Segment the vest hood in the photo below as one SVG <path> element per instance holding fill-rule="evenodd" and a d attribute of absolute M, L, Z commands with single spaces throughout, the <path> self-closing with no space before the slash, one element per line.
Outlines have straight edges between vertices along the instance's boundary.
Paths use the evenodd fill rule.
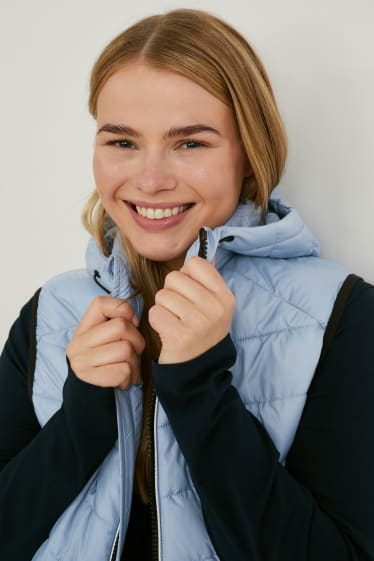
<path fill-rule="evenodd" d="M 256 209 L 251 201 L 239 204 L 233 214 L 225 224 L 213 229 L 203 226 L 207 233 L 207 252 L 206 256 L 209 261 L 216 256 L 216 266 L 219 270 L 234 254 L 256 257 L 269 257 L 279 259 L 313 256 L 319 256 L 319 244 L 296 210 L 285 199 L 279 186 L 273 192 L 270 198 L 268 210 L 263 220 L 261 216 L 261 209 Z M 105 241 L 110 255 L 105 257 L 92 237 L 89 242 L 86 254 L 87 271 L 93 276 L 95 272 L 100 281 L 110 292 L 117 293 L 122 280 L 129 276 L 129 269 L 121 241 L 116 226 L 109 220 L 106 227 Z M 198 254 L 200 242 L 198 238 L 187 251 L 186 260 Z M 129 296 L 121 293 L 121 297 Z"/>

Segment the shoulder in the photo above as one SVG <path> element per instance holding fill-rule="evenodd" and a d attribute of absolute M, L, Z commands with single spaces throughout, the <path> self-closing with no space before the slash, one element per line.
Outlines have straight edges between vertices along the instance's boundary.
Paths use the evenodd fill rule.
<path fill-rule="evenodd" d="M 346 395 L 348 399 L 352 399 L 357 390 L 361 394 L 363 390 L 374 399 L 374 286 L 357 276 L 355 279 L 347 279 L 339 293 L 334 306 L 325 335 L 323 348 L 319 366 L 317 370 L 314 383 L 317 387 L 328 384 L 330 380 L 334 380 L 335 388 L 339 388 L 339 392 Z"/>
<path fill-rule="evenodd" d="M 85 288 L 94 281 L 90 277 L 86 269 L 78 269 L 66 271 L 52 277 L 43 285 L 42 289 L 44 293 L 48 292 L 57 296 L 61 296 L 65 293 L 73 289 L 74 290 L 81 288 L 79 287 Z"/>
<path fill-rule="evenodd" d="M 373 339 L 374 319 L 374 286 L 361 278 L 356 277 L 350 288 L 349 286 L 345 296 L 343 292 L 346 282 L 336 299 L 334 311 L 338 311 L 341 307 L 339 329 L 345 329 L 354 330 L 357 338 L 360 337 Z"/>
<path fill-rule="evenodd" d="M 94 280 L 88 273 L 86 269 L 79 269 L 64 272 L 49 279 L 41 288 L 38 302 L 37 323 L 37 330 L 39 336 L 64 329 L 68 329 L 77 325 L 86 309 L 95 297 L 103 294 L 103 290 L 96 284 Z"/>
<path fill-rule="evenodd" d="M 359 277 L 357 279 L 353 287 L 349 298 L 347 304 L 347 308 L 351 311 L 360 309 L 363 314 L 366 309 L 366 315 L 371 315 L 374 309 L 374 286 L 370 283 Z M 369 308 L 367 309 L 367 305 Z M 374 320 L 374 316 L 372 319 Z"/>
<path fill-rule="evenodd" d="M 332 339 L 339 330 L 355 327 L 355 332 L 360 331 L 371 330 L 374 325 L 374 286 L 355 274 L 350 274 L 345 280 L 337 295 L 331 315 L 329 319 L 328 329 L 331 333 L 330 338 Z"/>
<path fill-rule="evenodd" d="M 295 311 L 317 322 L 323 329 L 326 325 L 337 295 L 349 272 L 346 268 L 332 261 L 313 256 L 283 259 L 237 256 L 229 262 L 223 273 L 226 281 L 235 294 L 239 294 L 239 300 L 245 300 L 251 297 L 256 297 L 268 302 L 278 303 L 283 307 Z"/>
<path fill-rule="evenodd" d="M 14 367 L 25 373 L 27 370 L 28 359 L 30 348 L 30 341 L 32 330 L 32 323 L 34 310 L 40 290 L 40 288 L 23 306 L 20 311 L 18 316 L 12 325 L 7 339 L 4 346 L 1 357 L 1 361 L 6 361 Z"/>

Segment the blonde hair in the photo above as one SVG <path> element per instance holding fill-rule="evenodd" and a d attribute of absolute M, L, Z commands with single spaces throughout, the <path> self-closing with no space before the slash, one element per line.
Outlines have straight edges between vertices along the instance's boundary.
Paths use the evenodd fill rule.
<path fill-rule="evenodd" d="M 165 14 L 148 17 L 138 22 L 123 32 L 110 42 L 98 58 L 92 70 L 90 84 L 89 111 L 96 118 L 98 97 L 108 78 L 129 62 L 140 60 L 153 67 L 178 73 L 190 79 L 232 108 L 244 149 L 253 173 L 243 181 L 240 200 L 251 200 L 265 212 L 271 192 L 279 182 L 284 170 L 287 151 L 286 135 L 277 107 L 270 82 L 261 61 L 246 40 L 229 24 L 206 12 L 189 9 L 176 9 Z M 151 360 L 157 358 L 160 350 L 160 341 L 148 324 L 148 310 L 153 305 L 155 293 L 162 287 L 167 270 L 163 264 L 150 261 L 137 254 L 126 239 L 121 236 L 132 273 L 132 280 L 135 293 L 140 293 L 144 301 L 144 309 L 139 328 L 146 340 L 146 350 L 142 357 L 142 372 L 145 395 L 144 417 L 148 415 L 152 400 L 152 385 Z M 107 215 L 95 190 L 83 211 L 82 220 L 85 227 L 96 240 L 104 254 L 109 255 L 104 238 Z M 147 423 L 143 421 L 143 430 L 136 468 L 136 480 L 143 499 L 147 500 L 147 483 L 149 476 L 146 448 L 150 436 Z"/>

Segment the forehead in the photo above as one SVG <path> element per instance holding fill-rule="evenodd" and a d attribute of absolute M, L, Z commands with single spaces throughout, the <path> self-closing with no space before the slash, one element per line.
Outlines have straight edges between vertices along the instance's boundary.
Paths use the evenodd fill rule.
<path fill-rule="evenodd" d="M 133 63 L 125 66 L 113 74 L 104 85 L 98 97 L 97 110 L 97 118 L 99 123 L 103 120 L 125 120 L 128 125 L 130 120 L 137 120 L 146 122 L 151 115 L 153 119 L 158 116 L 160 120 L 174 121 L 171 125 L 184 124 L 192 122 L 206 122 L 210 119 L 224 127 L 232 127 L 234 123 L 231 109 L 220 100 L 198 84 L 186 77 L 176 73 L 154 68 L 143 63 Z"/>

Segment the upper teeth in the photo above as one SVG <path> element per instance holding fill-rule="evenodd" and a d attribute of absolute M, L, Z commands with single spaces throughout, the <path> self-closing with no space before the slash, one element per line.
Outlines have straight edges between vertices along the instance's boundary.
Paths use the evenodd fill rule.
<path fill-rule="evenodd" d="M 176 215 L 182 212 L 187 209 L 189 205 L 182 205 L 176 207 L 160 209 L 162 208 L 148 208 L 137 206 L 136 207 L 137 212 L 141 215 L 147 218 L 152 219 L 160 219 Z"/>

